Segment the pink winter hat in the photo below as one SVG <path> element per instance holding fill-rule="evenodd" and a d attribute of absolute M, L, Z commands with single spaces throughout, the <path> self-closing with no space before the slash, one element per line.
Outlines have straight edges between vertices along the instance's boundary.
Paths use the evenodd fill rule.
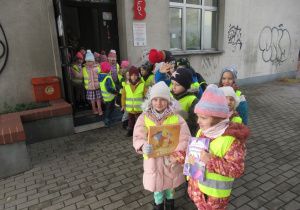
<path fill-rule="evenodd" d="M 80 52 L 76 52 L 78 53 L 75 55 L 75 58 L 81 58 L 83 61 L 83 56 Z"/>
<path fill-rule="evenodd" d="M 121 68 L 123 66 L 127 67 L 131 64 L 130 63 L 129 61 L 122 61 L 121 64 Z"/>
<path fill-rule="evenodd" d="M 108 55 L 108 59 L 115 60 L 117 60 L 116 51 L 112 49 L 111 49 L 110 53 Z"/>
<path fill-rule="evenodd" d="M 99 57 L 99 62 L 101 63 L 102 62 L 106 62 L 107 61 L 107 57 L 105 51 L 101 51 L 101 55 Z"/>
<path fill-rule="evenodd" d="M 100 64 L 101 71 L 102 73 L 106 73 L 106 74 L 110 72 L 111 70 L 111 64 L 110 66 L 109 62 L 103 62 L 101 63 Z"/>
<path fill-rule="evenodd" d="M 229 110 L 226 97 L 225 98 L 224 92 L 215 85 L 214 84 L 210 84 L 204 92 L 202 96 L 200 101 L 196 104 L 194 111 L 194 112 L 198 114 L 202 114 L 210 116 L 224 118 L 228 118 L 229 116 Z"/>
<path fill-rule="evenodd" d="M 101 57 L 100 56 L 100 54 L 96 52 L 93 53 L 95 54 L 93 54 L 95 58 Z"/>

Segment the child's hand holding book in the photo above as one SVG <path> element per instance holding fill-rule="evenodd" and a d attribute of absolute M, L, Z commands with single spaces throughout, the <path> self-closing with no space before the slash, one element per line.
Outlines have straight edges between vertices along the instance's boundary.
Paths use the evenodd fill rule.
<path fill-rule="evenodd" d="M 148 144 L 147 141 L 143 146 L 142 148 L 143 152 L 143 154 L 147 156 L 153 153 L 153 145 L 152 144 Z"/>
<path fill-rule="evenodd" d="M 213 158 L 213 154 L 211 150 L 209 150 L 209 153 L 204 150 L 206 149 L 202 149 L 200 154 L 200 158 L 201 162 L 205 163 L 206 165 L 207 163 L 212 156 Z"/>

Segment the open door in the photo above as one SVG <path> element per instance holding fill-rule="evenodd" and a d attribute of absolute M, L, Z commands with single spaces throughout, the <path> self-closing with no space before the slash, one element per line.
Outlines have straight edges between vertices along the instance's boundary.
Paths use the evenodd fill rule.
<path fill-rule="evenodd" d="M 63 80 L 65 92 L 65 98 L 67 102 L 69 102 L 74 108 L 74 98 L 71 80 L 71 64 L 69 56 L 71 50 L 71 46 L 67 46 L 66 35 L 64 27 L 62 11 L 62 5 L 61 0 L 54 0 L 55 15 L 58 32 L 59 50 L 60 54 L 60 58 L 62 66 L 62 70 Z"/>

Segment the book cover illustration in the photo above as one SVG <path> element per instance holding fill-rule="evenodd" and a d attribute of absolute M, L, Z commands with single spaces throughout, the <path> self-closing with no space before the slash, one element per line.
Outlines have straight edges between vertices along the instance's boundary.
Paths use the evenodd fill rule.
<path fill-rule="evenodd" d="M 208 138 L 204 138 L 190 137 L 185 161 L 183 174 L 194 178 L 200 181 L 204 180 L 206 165 L 205 163 L 201 162 L 200 157 L 201 150 L 204 148 L 208 152 L 210 140 Z"/>
<path fill-rule="evenodd" d="M 152 154 L 148 155 L 148 158 L 164 156 L 171 155 L 177 146 L 179 142 L 180 129 L 180 125 L 178 124 L 172 124 L 170 125 L 150 126 L 148 132 L 148 144 L 152 144 L 153 146 L 154 151 Z"/>

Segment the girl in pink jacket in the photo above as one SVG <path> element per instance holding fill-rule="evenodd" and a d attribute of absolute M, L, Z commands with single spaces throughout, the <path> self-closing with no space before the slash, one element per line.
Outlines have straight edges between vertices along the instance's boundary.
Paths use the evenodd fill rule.
<path fill-rule="evenodd" d="M 162 125 L 169 117 L 178 116 L 178 123 L 180 126 L 180 132 L 179 143 L 175 150 L 175 151 L 186 150 L 189 136 L 191 136 L 189 129 L 185 121 L 178 113 L 180 107 L 180 103 L 174 99 L 170 97 L 170 92 L 168 86 L 163 82 L 159 82 L 150 89 L 150 95 L 146 101 L 142 104 L 143 112 L 138 119 L 134 128 L 133 141 L 133 146 L 137 153 L 147 155 L 153 153 L 153 145 L 147 143 L 148 133 L 145 123 L 145 118 L 148 118 L 157 125 Z M 183 174 L 183 169 L 182 165 L 176 164 L 169 164 L 169 160 L 170 156 L 162 156 L 164 157 L 148 158 L 144 158 L 144 165 L 143 184 L 145 189 L 154 193 L 154 209 L 164 209 L 164 194 L 166 194 L 166 209 L 174 209 L 174 196 L 175 188 L 184 183 L 186 178 Z"/>
<path fill-rule="evenodd" d="M 92 107 L 93 109 L 93 113 L 96 114 L 103 115 L 102 109 L 101 106 L 101 102 L 102 94 L 100 88 L 100 83 L 98 80 L 98 76 L 100 72 L 100 69 L 99 64 L 95 64 L 95 59 L 91 51 L 87 50 L 86 56 L 85 59 L 86 63 L 84 68 L 83 66 L 83 70 L 79 73 L 74 70 L 71 71 L 76 75 L 76 77 L 84 78 L 84 85 L 87 91 L 86 98 L 87 100 L 91 100 Z M 97 100 L 97 109 L 95 103 Z"/>

